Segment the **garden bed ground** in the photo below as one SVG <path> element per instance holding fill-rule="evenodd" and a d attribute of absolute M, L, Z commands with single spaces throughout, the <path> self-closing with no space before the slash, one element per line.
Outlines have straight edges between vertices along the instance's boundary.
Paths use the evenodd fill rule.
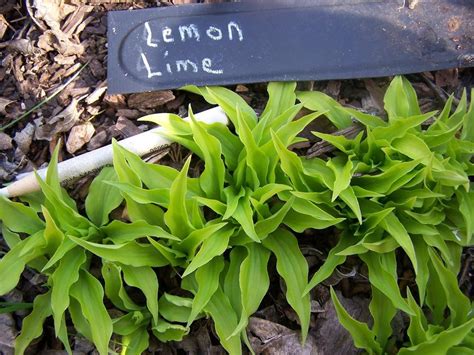
<path fill-rule="evenodd" d="M 52 0 L 28 1 L 3 0 L 1 5 L 0 30 L 0 183 L 9 182 L 19 174 L 46 165 L 60 140 L 65 142 L 60 152 L 60 161 L 110 143 L 112 138 L 123 139 L 150 128 L 136 119 L 147 114 L 158 112 L 173 112 L 185 117 L 189 103 L 197 113 L 209 107 L 199 96 L 174 90 L 126 95 L 107 95 L 106 69 L 106 12 L 110 10 L 154 6 L 173 6 L 172 2 L 162 1 L 131 2 L 121 5 L 106 1 L 94 1 L 102 5 L 76 5 L 75 0 L 61 7 L 56 6 Z M 271 276 L 272 282 L 269 294 L 265 298 L 260 311 L 252 318 L 249 327 L 250 339 L 257 352 L 272 354 L 306 353 L 343 354 L 355 353 L 350 336 L 338 323 L 329 295 L 328 286 L 336 284 L 347 310 L 359 320 L 367 320 L 369 316 L 367 307 L 370 287 L 366 277 L 366 271 L 357 258 L 348 260 L 340 270 L 313 291 L 313 313 L 309 339 L 303 351 L 299 344 L 295 314 L 287 304 L 275 271 Z M 383 115 L 383 94 L 391 78 L 373 79 L 314 82 L 303 82 L 298 84 L 303 88 L 323 91 L 345 105 Z M 423 112 L 442 108 L 449 92 L 460 98 L 463 89 L 474 86 L 474 70 L 453 70 L 408 75 L 417 92 Z M 194 354 L 223 352 L 209 320 L 200 320 L 193 327 L 190 335 L 180 342 L 161 344 L 156 341 L 150 345 L 150 353 Z M 300 237 L 300 245 L 312 269 L 319 267 L 334 242 L 334 229 L 309 233 Z M 13 341 L 28 310 L 23 310 L 10 314 L 0 314 L 0 354 L 12 354 Z M 19 287 L 3 298 L 6 302 L 31 302 L 36 295 L 44 291 L 41 285 L 44 280 L 29 268 L 25 273 Z M 267 96 L 265 84 L 239 85 L 232 88 L 256 109 L 263 109 Z M 146 158 L 151 161 L 178 167 L 182 165 L 189 152 L 176 145 Z M 474 252 L 473 248 L 465 251 L 459 281 L 463 291 L 473 298 Z M 52 323 L 47 323 L 44 335 L 31 346 L 30 353 L 56 353 L 62 346 L 55 338 Z M 86 176 L 69 189 L 77 201 L 83 201 L 93 176 Z M 82 338 L 71 333 L 73 349 L 80 353 L 93 353 L 93 346 Z M 309 143 L 296 147 L 301 154 L 329 154 L 323 149 L 316 149 Z M 408 270 L 399 270 L 399 283 L 401 287 L 414 282 L 414 275 Z M 28 115 L 23 114 L 51 96 L 74 76 L 71 81 L 53 98 Z M 320 119 L 317 127 L 311 126 L 308 130 L 330 131 L 330 126 Z M 171 291 L 178 283 L 163 274 L 163 284 Z M 4 242 L 0 240 L 1 254 L 7 249 Z M 182 0 L 173 3 L 198 2 Z M 399 318 L 399 329 L 404 320 Z"/>

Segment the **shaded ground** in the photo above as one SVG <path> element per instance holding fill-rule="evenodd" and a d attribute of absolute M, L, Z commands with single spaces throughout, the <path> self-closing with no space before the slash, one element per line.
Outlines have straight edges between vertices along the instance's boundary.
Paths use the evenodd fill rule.
<path fill-rule="evenodd" d="M 149 128 L 135 120 L 139 117 L 156 112 L 172 112 L 184 116 L 190 102 L 196 113 L 208 107 L 199 97 L 174 90 L 128 95 L 106 95 L 106 10 L 174 5 L 165 1 L 136 2 L 122 5 L 104 4 L 96 6 L 67 4 L 59 7 L 54 0 L 28 1 L 0 0 L 0 157 L 0 183 L 11 181 L 17 175 L 43 166 L 49 161 L 51 153 L 61 139 L 64 143 L 60 159 L 65 159 L 110 143 L 112 137 L 121 139 L 138 133 Z M 249 325 L 250 338 L 257 352 L 271 354 L 305 353 L 346 354 L 356 352 L 348 335 L 338 324 L 329 297 L 328 285 L 336 285 L 346 299 L 344 304 L 351 314 L 363 321 L 368 319 L 367 306 L 370 287 L 361 264 L 356 258 L 348 260 L 338 272 L 313 292 L 313 316 L 310 337 L 304 350 L 299 347 L 296 317 L 286 303 L 277 275 L 273 272 L 272 286 L 259 311 Z M 390 78 L 300 83 L 301 88 L 324 91 L 344 104 L 379 114 L 383 111 L 383 93 Z M 473 87 L 474 71 L 470 70 L 450 70 L 409 76 L 419 95 L 421 107 L 424 112 L 440 108 L 450 92 L 459 98 L 463 87 Z M 153 343 L 150 348 L 151 353 L 190 354 L 222 352 L 209 320 L 201 320 L 194 325 L 191 333 L 183 342 L 166 344 Z M 313 231 L 301 237 L 301 246 L 313 270 L 321 264 L 334 241 L 334 230 L 319 232 L 316 239 Z M 0 353 L 11 354 L 13 341 L 21 326 L 21 320 L 29 311 L 22 310 L 11 314 L 0 314 Z M 36 294 L 43 292 L 41 276 L 28 269 L 18 289 L 4 297 L 8 302 L 30 302 Z M 252 85 L 231 87 L 256 109 L 261 109 L 266 101 L 266 85 Z M 50 323 L 43 336 L 31 347 L 31 353 L 51 353 L 62 347 L 54 338 L 54 331 Z M 187 153 L 178 146 L 172 146 L 148 159 L 179 167 Z M 460 281 L 466 293 L 471 291 L 474 251 L 466 251 Z M 73 348 L 79 353 L 92 353 L 94 348 L 70 329 Z M 79 200 L 84 199 L 91 177 L 85 177 L 71 188 L 72 194 Z M 400 285 L 413 283 L 413 275 L 400 269 Z M 171 290 L 177 285 L 173 279 L 163 283 Z M 45 100 L 50 100 L 29 114 L 24 114 Z M 305 154 L 310 144 L 297 147 Z M 182 0 L 173 3 L 197 2 Z M 0 240 L 1 251 L 6 249 Z"/>

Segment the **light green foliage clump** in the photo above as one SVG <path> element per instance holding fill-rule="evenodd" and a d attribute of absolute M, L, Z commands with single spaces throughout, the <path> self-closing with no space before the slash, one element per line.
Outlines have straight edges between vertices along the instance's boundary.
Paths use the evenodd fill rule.
<path fill-rule="evenodd" d="M 350 317 L 332 292 L 340 322 L 351 332 L 356 346 L 376 354 L 394 350 L 391 322 L 398 310 L 407 313 L 410 319 L 404 352 L 429 352 L 432 348 L 459 354 L 468 350 L 474 341 L 471 305 L 457 285 L 462 247 L 471 245 L 474 219 L 474 196 L 468 176 L 474 176 L 474 104 L 468 107 L 465 94 L 453 114 L 451 98 L 441 113 L 421 114 L 414 91 L 405 79 L 395 78 L 384 97 L 388 120 L 344 108 L 323 93 L 295 92 L 295 83 L 270 83 L 268 88 L 269 100 L 260 118 L 238 95 L 224 88 L 185 88 L 224 108 L 233 126 L 196 122 L 191 111 L 189 123 L 172 114 L 156 114 L 145 118 L 166 128 L 168 138 L 186 147 L 205 164 L 199 177 L 191 171 L 191 157 L 179 171 L 168 166 L 149 164 L 114 143 L 114 168 L 105 168 L 92 183 L 85 205 L 85 216 L 79 213 L 75 203 L 60 186 L 56 173 L 57 151 L 53 159 L 45 181 L 41 181 L 42 193 L 25 198 L 23 203 L 0 199 L 0 215 L 3 236 L 11 250 L 0 260 L 0 296 L 16 287 L 26 265 L 46 275 L 45 293 L 35 298 L 32 313 L 25 318 L 21 334 L 17 339 L 16 353 L 22 354 L 30 342 L 41 335 L 44 320 L 52 315 L 56 334 L 70 353 L 66 325 L 70 320 L 78 332 L 94 343 L 101 354 L 107 354 L 113 334 L 123 354 L 139 354 L 148 347 L 150 333 L 161 341 L 180 340 L 188 333 L 192 322 L 205 315 L 211 316 L 222 345 L 230 354 L 242 353 L 242 341 L 249 346 L 245 330 L 250 316 L 257 311 L 269 288 L 269 260 L 274 257 L 277 271 L 286 284 L 286 299 L 299 318 L 304 343 L 310 325 L 310 290 L 325 279 L 350 255 L 358 255 L 367 266 L 372 290 L 371 312 L 373 319 L 371 328 Z M 338 150 L 329 159 L 304 159 L 287 148 L 303 139 L 297 135 L 323 112 L 337 128 L 346 128 L 356 119 L 365 129 L 354 139 L 314 132 L 316 136 L 333 144 Z M 330 252 L 325 263 L 308 282 L 308 265 L 298 246 L 297 234 L 309 229 L 323 229 L 333 226 L 341 230 L 339 241 Z M 407 255 L 416 275 L 416 286 L 411 291 L 400 290 L 397 281 L 397 255 Z M 185 297 L 162 291 L 156 271 L 162 268 L 178 274 Z M 124 202 L 129 221 L 109 220 L 109 213 Z M 105 307 L 106 297 L 120 313 L 112 318 Z M 144 302 L 140 305 L 129 291 L 131 287 L 140 291 Z M 295 119 L 303 107 L 317 112 Z M 422 123 L 435 119 L 429 126 Z"/>

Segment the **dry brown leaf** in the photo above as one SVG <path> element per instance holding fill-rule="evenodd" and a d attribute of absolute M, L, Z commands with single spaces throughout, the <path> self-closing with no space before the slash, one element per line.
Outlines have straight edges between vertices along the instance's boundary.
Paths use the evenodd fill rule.
<path fill-rule="evenodd" d="M 0 40 L 2 39 L 7 29 L 9 24 L 8 23 L 4 16 L 5 15 L 0 14 Z"/>
<path fill-rule="evenodd" d="M 26 127 L 21 130 L 21 131 L 16 133 L 13 139 L 22 153 L 26 155 L 29 152 L 35 130 L 35 126 L 31 123 L 28 123 Z"/>
<path fill-rule="evenodd" d="M 0 132 L 0 151 L 11 149 L 13 147 L 12 144 L 12 138 L 8 135 L 2 132 Z"/>
<path fill-rule="evenodd" d="M 82 108 L 79 112 L 77 105 L 78 101 L 74 98 L 69 105 L 65 109 L 55 116 L 50 119 L 46 124 L 38 126 L 35 132 L 35 139 L 40 140 L 46 140 L 50 141 L 59 133 L 65 132 L 69 131 L 72 127 L 76 125 L 79 120 L 80 115 L 83 110 Z"/>
<path fill-rule="evenodd" d="M 300 333 L 285 327 L 285 326 L 270 321 L 255 317 L 251 317 L 248 324 L 249 339 L 254 351 L 260 354 L 285 355 L 289 354 L 314 355 L 319 354 L 318 347 L 315 339 L 310 333 L 303 347 L 300 340 Z"/>
<path fill-rule="evenodd" d="M 100 99 L 105 92 L 106 92 L 107 88 L 106 84 L 102 83 L 96 87 L 96 88 L 85 100 L 85 102 L 89 105 L 93 104 L 94 103 Z"/>
<path fill-rule="evenodd" d="M 66 148 L 68 152 L 72 154 L 79 150 L 86 144 L 90 141 L 95 131 L 94 127 L 91 122 L 87 122 L 80 125 L 74 126 L 71 130 L 66 143 Z"/>
<path fill-rule="evenodd" d="M 60 21 L 64 19 L 67 15 L 73 12 L 77 7 L 67 4 L 66 5 L 64 0 L 33 0 L 33 5 L 36 10 L 35 15 L 37 19 L 44 20 L 51 29 L 58 30 L 60 29 Z"/>
<path fill-rule="evenodd" d="M 7 109 L 6 111 L 7 106 L 14 102 L 14 101 L 1 97 L 0 98 L 0 114 L 5 115 L 7 114 Z"/>
<path fill-rule="evenodd" d="M 84 51 L 84 47 L 80 44 L 75 43 L 71 41 L 69 37 L 59 30 L 47 30 L 39 37 L 38 42 L 38 47 L 48 52 L 49 51 L 55 50 L 66 57 L 74 55 L 81 55 Z"/>

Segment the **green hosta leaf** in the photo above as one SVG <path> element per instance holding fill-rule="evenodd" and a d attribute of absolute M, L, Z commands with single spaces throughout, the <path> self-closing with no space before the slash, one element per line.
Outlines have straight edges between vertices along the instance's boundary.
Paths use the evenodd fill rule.
<path fill-rule="evenodd" d="M 409 314 L 413 314 L 413 312 L 405 300 L 401 296 L 397 281 L 396 264 L 394 252 L 383 254 L 378 254 L 371 252 L 359 255 L 359 256 L 366 264 L 368 266 L 369 274 L 369 279 L 373 287 L 376 287 L 377 289 L 388 297 L 396 308 L 400 309 Z"/>
<path fill-rule="evenodd" d="M 122 244 L 133 241 L 140 238 L 151 236 L 169 240 L 175 240 L 179 241 L 180 239 L 167 232 L 160 227 L 148 223 L 142 220 L 130 223 L 126 223 L 118 220 L 115 220 L 106 226 L 101 227 L 101 231 L 105 233 L 106 239 L 111 241 L 115 244 Z"/>
<path fill-rule="evenodd" d="M 147 239 L 153 247 L 155 247 L 164 258 L 168 261 L 171 266 L 176 266 L 181 265 L 181 258 L 184 262 L 184 260 L 187 255 L 177 250 L 175 250 L 164 245 L 165 244 L 161 241 L 157 241 L 149 237 L 147 237 Z"/>
<path fill-rule="evenodd" d="M 236 314 L 239 315 L 242 313 L 242 302 L 241 298 L 240 275 L 240 268 L 243 262 L 247 255 L 246 247 L 236 246 L 232 248 L 229 256 L 230 260 L 226 273 L 224 280 L 223 289 L 224 293 L 229 299 L 231 305 Z"/>
<path fill-rule="evenodd" d="M 206 126 L 206 130 L 213 136 L 219 140 L 226 165 L 229 170 L 232 171 L 237 167 L 238 163 L 239 154 L 242 152 L 243 146 L 237 135 L 233 134 L 226 125 L 219 123 L 214 123 Z"/>
<path fill-rule="evenodd" d="M 242 353 L 240 334 L 236 335 L 232 335 L 232 334 L 237 326 L 238 318 L 230 303 L 228 298 L 224 293 L 220 286 L 218 288 L 206 306 L 205 311 L 209 313 L 213 320 L 217 334 L 223 347 L 231 354 L 238 355 Z"/>
<path fill-rule="evenodd" d="M 154 321 L 157 322 L 158 320 L 158 281 L 157 277 L 155 273 L 151 267 L 144 266 L 140 267 L 123 265 L 121 266 L 125 282 L 130 286 L 135 287 L 141 290 L 145 296 L 146 300 L 147 307 Z"/>
<path fill-rule="evenodd" d="M 152 329 L 153 333 L 158 340 L 162 342 L 174 341 L 178 341 L 182 340 L 184 336 L 188 333 L 189 329 L 179 324 L 170 323 L 160 318 L 157 323 Z"/>
<path fill-rule="evenodd" d="M 193 302 L 193 299 L 173 295 L 165 293 L 160 297 L 159 304 L 159 312 L 162 317 L 171 322 L 175 322 L 186 323 L 190 316 Z"/>
<path fill-rule="evenodd" d="M 418 161 L 424 165 L 431 165 L 432 163 L 434 169 L 440 170 L 444 170 L 444 169 L 440 162 L 436 159 L 431 151 L 424 141 L 420 138 L 413 134 L 406 134 L 404 137 L 395 139 L 392 143 L 392 147 L 399 152 L 404 155 L 405 155 L 413 160 Z"/>
<path fill-rule="evenodd" d="M 0 259 L 0 295 L 4 295 L 13 289 L 18 283 L 21 275 L 27 263 L 42 255 L 43 255 L 42 244 L 44 243 L 43 232 L 38 232 L 15 245 L 9 252 Z M 28 253 L 21 255 L 25 248 L 31 249 Z"/>
<path fill-rule="evenodd" d="M 51 316 L 51 292 L 46 293 L 35 297 L 32 311 L 23 321 L 21 334 L 15 339 L 15 355 L 20 355 L 24 353 L 29 344 L 43 333 L 43 324 L 47 317 Z"/>
<path fill-rule="evenodd" d="M 267 267 L 268 262 L 270 255 L 270 251 L 258 244 L 254 243 L 250 243 L 245 246 L 247 250 L 247 255 L 240 268 L 239 283 L 241 291 L 242 311 L 239 323 L 232 335 L 236 335 L 243 331 L 247 325 L 250 316 L 257 311 L 262 301 L 268 290 L 270 282 Z"/>
<path fill-rule="evenodd" d="M 462 292 L 459 288 L 457 278 L 447 267 L 445 267 L 439 257 L 434 250 L 430 248 L 428 251 L 430 257 L 437 275 L 438 276 L 446 296 L 448 306 L 450 310 L 450 316 L 452 325 L 456 327 L 465 322 L 468 318 L 471 308 L 471 304 L 469 300 Z"/>
<path fill-rule="evenodd" d="M 368 328 L 366 324 L 358 321 L 351 317 L 344 308 L 340 302 L 333 288 L 331 288 L 331 297 L 334 304 L 339 321 L 344 328 L 350 333 L 354 341 L 354 345 L 358 348 L 364 349 L 370 354 L 382 354 L 382 349 L 379 343 L 375 339 L 375 334 Z"/>
<path fill-rule="evenodd" d="M 324 263 L 316 272 L 313 276 L 308 284 L 305 289 L 304 294 L 308 294 L 312 289 L 332 275 L 337 266 L 345 262 L 346 256 L 337 255 L 338 253 L 346 248 L 353 243 L 350 236 L 346 233 L 343 233 L 339 241 L 336 246 L 331 249 Z"/>
<path fill-rule="evenodd" d="M 283 191 L 293 190 L 292 189 L 292 187 L 284 184 L 269 183 L 271 184 L 266 184 L 253 191 L 251 197 L 257 200 L 262 204 L 277 194 Z"/>
<path fill-rule="evenodd" d="M 190 157 L 186 162 L 178 176 L 173 183 L 170 189 L 170 203 L 168 209 L 164 215 L 164 219 L 172 234 L 177 236 L 182 239 L 188 235 L 194 229 L 190 222 L 186 206 L 187 178 L 187 174 L 190 162 Z"/>
<path fill-rule="evenodd" d="M 165 227 L 164 216 L 164 212 L 159 206 L 151 204 L 141 204 L 136 202 L 131 198 L 125 195 L 126 206 L 126 210 L 128 214 L 129 219 L 133 222 L 141 221 L 145 221 L 149 224 Z"/>
<path fill-rule="evenodd" d="M 274 232 L 282 223 L 285 217 L 293 204 L 294 198 L 290 198 L 279 210 L 275 212 L 269 217 L 265 219 L 258 221 L 255 225 L 255 231 L 259 239 L 260 240 L 264 239 L 270 234 Z"/>
<path fill-rule="evenodd" d="M 253 220 L 253 212 L 250 201 L 248 196 L 243 196 L 245 197 L 239 199 L 237 207 L 232 217 L 237 221 L 245 232 L 248 237 L 254 241 L 259 243 L 260 241 L 255 229 L 255 226 Z"/>
<path fill-rule="evenodd" d="M 418 161 L 411 161 L 409 162 L 401 162 L 389 167 L 388 169 L 377 175 L 365 175 L 361 177 L 357 177 L 353 179 L 354 184 L 363 188 L 367 190 L 372 191 L 383 194 L 387 192 L 395 182 L 414 170 L 419 163 Z"/>
<path fill-rule="evenodd" d="M 190 233 L 185 239 L 175 246 L 175 248 L 187 254 L 189 258 L 193 257 L 198 247 L 206 240 L 210 238 L 219 238 L 222 233 L 231 235 L 234 229 L 228 230 L 230 229 L 221 229 L 227 225 L 227 223 L 217 223 L 215 224 L 210 224 L 201 229 L 198 229 Z"/>
<path fill-rule="evenodd" d="M 184 272 L 182 276 L 183 278 L 190 274 L 196 270 L 209 262 L 210 260 L 219 255 L 222 255 L 227 248 L 229 243 L 230 235 L 234 232 L 231 229 L 231 232 L 227 231 L 220 233 L 216 233 L 205 240 L 202 244 L 200 249 Z"/>
<path fill-rule="evenodd" d="M 67 204 L 62 195 L 57 195 L 53 189 L 36 174 L 36 178 L 46 199 L 45 206 L 61 229 L 76 234 L 81 230 L 86 231 L 90 228 L 94 228 L 94 225 L 89 220 L 78 213 L 76 209 Z"/>
<path fill-rule="evenodd" d="M 380 344 L 382 348 L 386 347 L 387 342 L 393 331 L 392 332 L 391 322 L 397 311 L 390 299 L 376 288 L 372 286 L 372 294 L 371 301 L 369 305 L 370 312 L 374 321 L 372 329 L 372 333 L 375 334 L 376 341 Z"/>
<path fill-rule="evenodd" d="M 269 165 L 269 159 L 256 142 L 249 127 L 243 118 L 243 113 L 239 110 L 237 110 L 237 119 L 239 123 L 240 130 L 239 131 L 239 138 L 243 144 L 245 149 L 246 157 L 246 161 L 247 169 L 249 169 L 254 173 L 255 173 L 258 180 L 254 182 L 254 187 L 257 188 L 260 186 L 265 184 Z"/>
<path fill-rule="evenodd" d="M 195 271 L 195 276 L 197 287 L 194 299 L 192 303 L 192 309 L 188 319 L 187 320 L 187 326 L 189 327 L 199 314 L 206 306 L 218 288 L 219 286 L 219 276 L 224 267 L 224 261 L 222 257 L 216 257 Z"/>
<path fill-rule="evenodd" d="M 410 259 L 415 270 L 416 273 L 418 269 L 418 264 L 415 253 L 414 247 L 410 237 L 406 230 L 394 213 L 389 213 L 381 223 L 382 228 L 388 232 L 397 242 L 403 249 L 406 253 Z"/>
<path fill-rule="evenodd" d="M 76 205 L 74 200 L 69 196 L 65 190 L 61 188 L 59 177 L 58 168 L 58 161 L 59 151 L 62 144 L 57 144 L 54 150 L 49 164 L 47 170 L 45 181 L 46 183 L 57 196 L 61 200 L 73 209 L 77 211 Z"/>
<path fill-rule="evenodd" d="M 194 140 L 202 150 L 205 168 L 200 177 L 200 184 L 202 189 L 208 198 L 219 199 L 224 186 L 225 168 L 224 164 L 221 158 L 222 150 L 219 140 L 207 132 L 205 125 L 196 121 L 191 109 L 190 108 L 189 113 L 191 120 L 191 126 Z"/>
<path fill-rule="evenodd" d="M 419 128 L 421 124 L 430 118 L 434 116 L 436 112 L 433 111 L 423 114 L 406 117 L 393 118 L 387 126 L 377 127 L 371 130 L 371 139 L 374 139 L 368 144 L 374 144 L 378 148 L 383 147 L 398 138 L 399 139 L 404 137 L 411 132 L 415 132 Z"/>
<path fill-rule="evenodd" d="M 429 262 L 428 247 L 426 243 L 421 236 L 418 235 L 413 237 L 413 242 L 418 262 L 418 272 L 416 275 L 416 282 L 418 289 L 419 294 L 420 304 L 423 305 L 425 301 L 426 291 L 427 284 L 430 276 L 430 271 L 428 265 Z"/>
<path fill-rule="evenodd" d="M 88 195 L 85 201 L 85 207 L 87 215 L 92 221 L 92 222 L 98 226 L 106 224 L 109 220 L 108 216 L 112 211 L 120 205 L 123 200 L 123 198 L 117 189 L 109 184 L 105 184 L 104 181 L 119 181 L 112 167 L 105 167 L 93 181 L 90 186 Z"/>
<path fill-rule="evenodd" d="M 125 289 L 123 284 L 121 271 L 121 267 L 112 262 L 103 261 L 101 272 L 103 278 L 105 282 L 105 293 L 108 299 L 118 308 L 125 311 L 129 310 L 131 311 L 135 310 L 136 311 L 143 308 L 134 303 L 128 295 Z"/>
<path fill-rule="evenodd" d="M 376 116 L 360 112 L 358 110 L 345 107 L 339 107 L 339 111 L 340 110 L 344 111 L 349 114 L 355 119 L 364 125 L 364 126 L 372 128 L 378 127 L 382 127 L 387 125 L 387 123 L 380 118 Z"/>
<path fill-rule="evenodd" d="M 128 335 L 122 336 L 122 340 L 121 343 L 122 347 L 122 351 L 121 355 L 139 355 L 144 353 L 147 349 L 149 345 L 149 336 L 148 331 L 146 327 L 141 327 L 134 332 Z"/>
<path fill-rule="evenodd" d="M 276 117 L 291 107 L 295 105 L 296 97 L 295 92 L 296 86 L 296 82 L 272 82 L 268 84 L 267 90 L 269 97 L 266 105 L 261 117 L 266 117 L 264 116 L 271 115 L 272 117 Z"/>
<path fill-rule="evenodd" d="M 430 337 L 428 340 L 415 346 L 400 349 L 399 355 L 410 354 L 446 354 L 450 348 L 460 344 L 467 335 L 471 332 L 474 327 L 474 318 L 456 327 L 449 329 L 443 331 Z"/>
<path fill-rule="evenodd" d="M 79 302 L 82 312 L 90 327 L 91 336 L 98 351 L 101 355 L 108 355 L 108 345 L 113 331 L 112 321 L 103 303 L 103 299 L 104 293 L 101 285 L 99 281 L 86 271 L 82 270 L 78 281 L 71 288 L 71 296 L 73 297 Z"/>
<path fill-rule="evenodd" d="M 253 109 L 246 103 L 244 99 L 234 92 L 230 90 L 220 87 L 206 87 L 207 91 L 212 98 L 225 112 L 236 128 L 237 131 L 240 135 L 240 127 L 237 120 L 237 112 L 239 109 L 242 113 L 242 117 L 245 121 L 247 125 L 250 129 L 254 128 L 258 120 L 256 115 Z M 207 100 L 206 96 L 203 97 Z"/>
<path fill-rule="evenodd" d="M 306 127 L 323 113 L 316 112 L 318 113 L 313 113 L 306 115 L 283 126 L 276 130 L 276 134 L 280 139 L 284 145 L 288 146 L 296 142 L 295 139 L 298 134 L 303 131 L 305 127 Z"/>
<path fill-rule="evenodd" d="M 134 241 L 118 245 L 92 243 L 75 237 L 70 236 L 69 238 L 75 243 L 79 245 L 105 260 L 119 262 L 123 264 L 137 267 L 146 266 L 160 267 L 169 264 L 168 260 L 155 248 L 151 245 L 138 243 Z"/>
<path fill-rule="evenodd" d="M 299 248 L 296 238 L 288 230 L 279 229 L 262 241 L 264 247 L 268 248 L 276 256 L 278 272 L 285 282 L 287 288 L 286 295 L 287 301 L 297 314 L 302 328 L 302 344 L 306 339 L 309 327 L 310 313 L 311 308 L 309 295 L 304 293 L 307 286 L 308 274 L 308 266 L 306 261 Z"/>
<path fill-rule="evenodd" d="M 13 202 L 2 196 L 0 196 L 0 221 L 7 226 L 9 230 L 15 232 L 32 234 L 44 228 L 44 223 L 33 209 L 17 202 Z"/>
<path fill-rule="evenodd" d="M 474 191 L 467 192 L 461 189 L 456 190 L 456 195 L 459 201 L 459 210 L 461 213 L 464 221 L 465 227 L 465 237 L 461 244 L 467 246 L 471 244 L 472 236 L 474 232 Z"/>
<path fill-rule="evenodd" d="M 88 321 L 82 312 L 81 306 L 79 302 L 71 296 L 70 303 L 69 308 L 68 308 L 74 328 L 78 331 L 77 332 L 83 336 L 91 342 L 93 342 L 91 328 Z"/>
<path fill-rule="evenodd" d="M 355 144 L 355 140 L 347 138 L 342 135 L 328 134 L 323 133 L 314 131 L 310 132 L 315 136 L 329 143 L 335 147 L 342 152 L 346 153 L 347 154 L 352 154 Z"/>
<path fill-rule="evenodd" d="M 45 220 L 44 237 L 46 241 L 46 247 L 48 251 L 51 255 L 57 250 L 65 238 L 64 233 L 60 230 L 45 206 L 42 206 L 42 212 Z"/>
<path fill-rule="evenodd" d="M 81 267 L 86 261 L 86 255 L 83 249 L 75 249 L 66 253 L 53 273 L 51 277 L 52 284 L 51 293 L 51 305 L 56 335 L 57 336 L 60 329 L 64 314 L 69 305 L 69 295 L 71 286 L 79 279 L 79 272 Z"/>
<path fill-rule="evenodd" d="M 388 89 L 387 90 L 384 98 L 385 110 L 388 114 L 390 120 L 399 117 L 407 117 L 421 114 L 417 98 L 415 91 L 407 79 L 401 76 L 397 76 L 392 81 Z"/>
<path fill-rule="evenodd" d="M 168 207 L 170 200 L 170 192 L 168 188 L 152 189 L 145 189 L 126 183 L 122 183 L 110 181 L 106 181 L 105 184 L 115 187 L 117 190 L 127 196 L 134 201 L 140 204 L 156 204 L 164 207 Z"/>
<path fill-rule="evenodd" d="M 279 157 L 281 161 L 281 168 L 288 176 L 297 190 L 304 191 L 310 190 L 306 184 L 303 177 L 303 166 L 299 157 L 294 153 L 288 150 L 274 132 L 272 132 L 272 139 Z"/>
<path fill-rule="evenodd" d="M 335 178 L 333 188 L 332 202 L 340 195 L 342 191 L 346 190 L 349 186 L 352 176 L 353 168 L 353 164 L 350 158 L 345 161 L 337 157 L 328 161 L 327 166 L 333 171 Z"/>
<path fill-rule="evenodd" d="M 413 345 L 417 345 L 426 341 L 427 339 L 427 333 L 425 329 L 427 325 L 426 319 L 421 309 L 416 302 L 413 297 L 411 293 L 409 288 L 407 289 L 408 301 L 409 305 L 414 312 L 414 315 L 410 315 L 410 322 L 409 326 L 407 330 L 407 334 L 410 339 L 410 343 Z"/>
<path fill-rule="evenodd" d="M 327 111 L 326 115 L 329 120 L 339 129 L 348 128 L 352 123 L 351 119 L 349 114 L 339 109 L 341 106 L 338 102 L 327 95 L 323 93 L 319 92 L 297 92 L 297 99 L 307 108 L 314 111 L 321 111 L 319 112 Z"/>
<path fill-rule="evenodd" d="M 474 96 L 474 89 L 471 89 L 471 100 L 470 105 L 468 111 L 464 116 L 463 119 L 463 127 L 461 137 L 461 139 L 468 141 L 474 141 L 474 100 L 472 99 Z"/>
<path fill-rule="evenodd" d="M 358 200 L 353 188 L 349 185 L 345 190 L 340 193 L 339 198 L 347 204 L 347 205 L 352 211 L 355 215 L 359 222 L 359 224 L 363 224 L 362 218 L 362 214 Z"/>

